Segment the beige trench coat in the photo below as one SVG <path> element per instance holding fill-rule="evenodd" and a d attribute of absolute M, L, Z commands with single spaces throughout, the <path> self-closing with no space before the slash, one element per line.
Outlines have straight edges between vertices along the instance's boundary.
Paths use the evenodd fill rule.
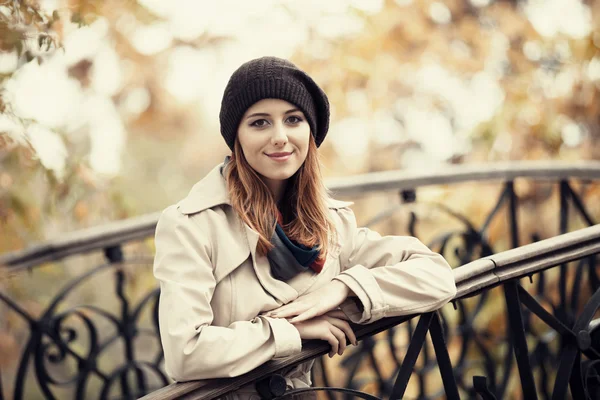
<path fill-rule="evenodd" d="M 347 300 L 340 307 L 354 323 L 365 324 L 387 317 L 432 311 L 441 307 L 454 297 L 456 290 L 452 270 L 443 257 L 431 251 L 416 238 L 403 236 L 382 236 L 365 228 L 357 228 L 355 217 L 348 203 L 330 199 L 328 205 L 338 233 L 338 243 L 329 250 L 323 270 L 317 275 L 310 269 L 285 282 L 271 277 L 268 258 L 256 254 L 258 234 L 242 222 L 229 203 L 225 181 L 221 174 L 219 165 L 193 187 L 187 197 L 163 211 L 156 227 L 154 274 L 160 285 L 159 322 L 167 375 L 176 381 L 186 381 L 238 376 L 254 369 L 269 360 L 299 353 L 302 347 L 300 335 L 295 327 L 286 320 L 267 317 L 262 314 L 281 306 L 336 279 L 348 285 L 361 302 Z M 311 362 L 300 365 L 285 374 L 289 388 L 309 387 Z M 238 399 L 258 398 L 251 384 L 227 398 Z"/>

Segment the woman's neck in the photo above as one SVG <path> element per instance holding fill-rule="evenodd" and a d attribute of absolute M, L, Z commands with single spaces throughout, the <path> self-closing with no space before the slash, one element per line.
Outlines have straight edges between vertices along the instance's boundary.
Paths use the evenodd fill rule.
<path fill-rule="evenodd" d="M 279 204 L 283 197 L 287 186 L 287 180 L 271 180 L 264 177 L 264 181 L 268 188 L 271 193 L 272 193 L 275 203 Z"/>

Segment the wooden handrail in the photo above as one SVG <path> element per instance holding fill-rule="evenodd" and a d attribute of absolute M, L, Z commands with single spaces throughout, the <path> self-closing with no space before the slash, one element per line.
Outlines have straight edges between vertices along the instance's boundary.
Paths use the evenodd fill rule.
<path fill-rule="evenodd" d="M 463 265 L 453 270 L 457 288 L 457 294 L 453 300 L 468 297 L 510 280 L 519 279 L 542 271 L 551 267 L 600 253 L 600 224 L 574 231 L 485 257 Z M 239 377 L 202 382 L 175 383 L 162 388 L 143 397 L 142 400 L 169 399 L 181 398 L 190 399 L 214 399 L 284 368 L 319 357 L 330 351 L 329 345 L 321 341 L 311 341 L 304 344 L 302 353 L 282 359 L 270 361 L 250 372 Z M 415 316 L 415 315 L 381 319 L 369 325 L 353 325 L 358 340 L 395 326 Z"/>
<path fill-rule="evenodd" d="M 512 180 L 516 178 L 528 178 L 558 180 L 571 178 L 588 179 L 600 179 L 600 162 L 590 161 L 577 163 L 553 161 L 523 161 L 519 162 L 476 164 L 446 166 L 426 171 L 416 171 L 404 170 L 379 172 L 327 180 L 327 186 L 335 196 L 343 197 L 361 195 L 373 191 L 382 191 L 412 189 L 423 186 L 473 181 L 496 180 Z M 0 267 L 4 266 L 13 271 L 32 267 L 46 262 L 59 260 L 70 255 L 84 253 L 122 244 L 128 241 L 138 240 L 153 236 L 160 212 L 119 221 L 115 221 L 101 226 L 64 234 L 59 238 L 32 245 L 20 251 L 10 252 L 0 256 Z"/>
<path fill-rule="evenodd" d="M 397 170 L 371 173 L 336 179 L 327 180 L 328 188 L 338 196 L 355 196 L 374 191 L 383 191 L 413 189 L 424 186 L 447 184 L 474 181 L 492 181 L 496 180 L 509 181 L 518 178 L 532 178 L 538 180 L 558 180 L 574 178 L 595 180 L 600 178 L 600 162 L 596 161 L 577 162 L 547 161 L 520 161 L 516 162 L 502 162 L 479 164 L 470 164 L 449 166 L 445 165 L 425 171 L 409 170 Z"/>
<path fill-rule="evenodd" d="M 0 267 L 7 267 L 12 271 L 33 267 L 46 262 L 59 260 L 71 255 L 100 250 L 153 236 L 160 212 L 135 217 L 120 221 L 111 222 L 104 225 L 63 234 L 59 237 L 37 244 L 32 245 L 22 250 L 6 253 L 0 257 Z"/>

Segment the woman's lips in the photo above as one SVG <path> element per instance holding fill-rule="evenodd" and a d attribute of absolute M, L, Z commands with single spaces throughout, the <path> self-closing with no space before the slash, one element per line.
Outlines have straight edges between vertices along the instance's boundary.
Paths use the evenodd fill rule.
<path fill-rule="evenodd" d="M 268 157 L 275 161 L 282 162 L 287 161 L 291 156 L 293 152 L 279 152 L 275 153 L 271 153 L 269 154 L 265 153 Z"/>

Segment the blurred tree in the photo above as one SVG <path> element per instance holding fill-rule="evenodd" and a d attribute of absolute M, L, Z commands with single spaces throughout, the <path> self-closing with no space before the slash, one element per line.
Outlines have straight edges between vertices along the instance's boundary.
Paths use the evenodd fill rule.
<path fill-rule="evenodd" d="M 327 176 L 397 168 L 422 168 L 447 163 L 548 158 L 589 159 L 598 158 L 598 85 L 600 70 L 598 19 L 600 2 L 457 0 L 395 0 L 331 4 L 260 1 L 232 16 L 213 2 L 190 3 L 178 0 L 167 6 L 153 0 L 127 1 L 63 0 L 48 10 L 31 1 L 5 1 L 0 7 L 0 68 L 2 83 L 0 210 L 5 222 L 1 229 L 13 240 L 0 244 L 2 252 L 54 234 L 160 208 L 178 198 L 228 151 L 219 138 L 216 112 L 225 78 L 241 60 L 267 52 L 287 55 L 316 77 L 328 93 L 334 110 L 329 138 L 322 147 Z M 10 95 L 27 73 L 41 78 L 20 96 L 35 100 L 36 112 L 15 109 L 24 102 Z M 287 26 L 288 38 L 277 43 L 270 29 Z"/>

